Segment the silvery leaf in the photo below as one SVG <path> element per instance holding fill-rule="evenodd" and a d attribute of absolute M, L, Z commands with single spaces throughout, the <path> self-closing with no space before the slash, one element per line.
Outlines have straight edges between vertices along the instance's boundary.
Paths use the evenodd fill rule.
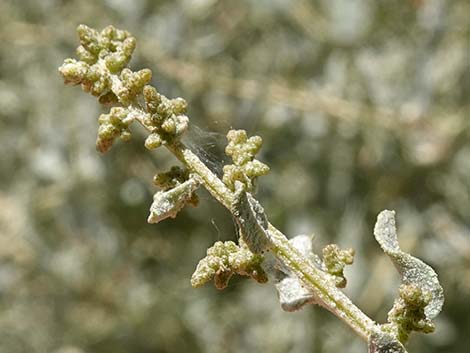
<path fill-rule="evenodd" d="M 254 253 L 261 253 L 270 248 L 271 244 L 270 236 L 268 230 L 268 221 L 263 208 L 255 198 L 250 193 L 246 192 L 242 184 L 240 183 L 236 183 L 236 190 L 234 196 L 234 201 L 232 205 L 232 212 L 239 227 L 241 235 L 250 250 Z"/>
<path fill-rule="evenodd" d="M 402 251 L 399 246 L 396 229 L 395 216 L 395 211 L 384 210 L 378 216 L 374 231 L 375 237 L 385 253 L 389 256 L 400 273 L 404 284 L 411 284 L 431 293 L 432 298 L 430 303 L 425 308 L 425 314 L 428 319 L 432 319 L 438 315 L 442 308 L 444 300 L 443 290 L 440 284 L 436 273 L 431 267 L 415 257 Z"/>
<path fill-rule="evenodd" d="M 279 263 L 275 274 L 276 280 L 275 286 L 278 292 L 281 308 L 286 311 L 290 312 L 299 310 L 307 304 L 315 304 L 316 302 L 314 294 L 303 286 L 301 281 L 287 269 Z M 295 248 L 304 256 L 312 261 L 316 267 L 321 268 L 321 260 L 312 251 L 312 237 L 305 235 L 299 235 L 289 240 L 289 243 Z"/>
<path fill-rule="evenodd" d="M 375 331 L 377 332 L 372 333 L 369 338 L 368 347 L 368 352 L 371 353 L 407 353 L 407 352 L 403 345 L 393 336 L 389 334 L 383 332 L 379 330 Z"/>
<path fill-rule="evenodd" d="M 199 184 L 195 179 L 191 178 L 172 189 L 157 192 L 154 196 L 154 200 L 150 208 L 150 214 L 148 218 L 148 223 L 157 223 L 169 217 L 174 218 L 177 214 L 186 204 L 190 199 L 194 191 L 198 188 Z"/>

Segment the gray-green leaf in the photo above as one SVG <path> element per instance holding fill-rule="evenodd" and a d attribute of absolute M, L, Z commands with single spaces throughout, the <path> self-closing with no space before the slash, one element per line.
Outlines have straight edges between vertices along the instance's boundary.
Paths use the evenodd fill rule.
<path fill-rule="evenodd" d="M 425 308 L 425 314 L 427 318 L 431 320 L 439 314 L 442 308 L 444 300 L 443 290 L 439 282 L 437 274 L 431 267 L 412 255 L 404 252 L 400 249 L 397 237 L 395 217 L 395 211 L 383 210 L 378 216 L 374 231 L 375 237 L 385 253 L 389 256 L 400 273 L 404 284 L 411 284 L 416 286 L 427 292 L 431 293 L 432 298 L 429 304 Z"/>

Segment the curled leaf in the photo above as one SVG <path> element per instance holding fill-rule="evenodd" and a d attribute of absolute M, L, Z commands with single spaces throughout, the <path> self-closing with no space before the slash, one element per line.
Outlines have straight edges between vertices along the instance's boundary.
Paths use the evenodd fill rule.
<path fill-rule="evenodd" d="M 174 218 L 183 207 L 192 200 L 193 192 L 198 188 L 199 184 L 193 177 L 184 182 L 166 191 L 160 191 L 155 194 L 153 202 L 150 209 L 150 214 L 148 218 L 148 223 L 157 223 L 169 217 Z"/>
<path fill-rule="evenodd" d="M 388 315 L 388 323 L 381 326 L 389 336 L 377 333 L 371 337 L 370 346 L 370 352 L 386 353 L 391 352 L 405 352 L 404 348 L 398 351 L 399 344 L 406 342 L 411 332 L 415 331 L 430 333 L 435 329 L 432 321 L 441 311 L 444 299 L 443 290 L 433 269 L 422 261 L 401 250 L 398 243 L 394 211 L 385 210 L 379 214 L 374 230 L 375 237 L 384 251 L 391 259 L 401 275 L 402 279 L 398 297 Z"/>
<path fill-rule="evenodd" d="M 438 315 L 442 308 L 444 300 L 443 290 L 439 282 L 436 272 L 427 264 L 415 257 L 402 251 L 399 246 L 396 229 L 395 216 L 395 211 L 384 210 L 378 216 L 374 231 L 375 237 L 385 253 L 389 256 L 398 270 L 402 277 L 402 282 L 407 285 L 412 285 L 417 287 L 426 292 L 430 292 L 431 296 L 429 303 L 424 309 L 424 313 L 429 320 L 434 318 Z"/>

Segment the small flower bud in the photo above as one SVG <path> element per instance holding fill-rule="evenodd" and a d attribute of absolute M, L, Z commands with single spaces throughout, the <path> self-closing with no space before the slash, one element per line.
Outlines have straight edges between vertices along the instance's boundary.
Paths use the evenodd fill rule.
<path fill-rule="evenodd" d="M 131 132 L 127 129 L 125 129 L 121 131 L 120 138 L 122 141 L 127 142 L 131 139 Z"/>
<path fill-rule="evenodd" d="M 71 59 L 66 59 L 63 64 L 59 67 L 59 71 L 63 78 L 66 84 L 71 84 L 76 85 L 82 83 L 84 79 L 85 79 L 90 68 L 88 64 Z"/>
<path fill-rule="evenodd" d="M 80 60 L 87 63 L 91 65 L 97 62 L 98 58 L 98 56 L 92 53 L 86 49 L 82 46 L 80 46 L 76 49 L 76 53 Z"/>
<path fill-rule="evenodd" d="M 112 107 L 109 114 L 109 118 L 112 125 L 118 126 L 122 124 L 124 119 L 129 114 L 128 110 L 122 107 Z"/>
<path fill-rule="evenodd" d="M 79 37 L 81 45 L 87 50 L 91 53 L 97 55 L 101 49 L 99 42 L 99 33 L 95 30 L 85 25 L 82 24 L 77 27 L 77 33 Z"/>
<path fill-rule="evenodd" d="M 165 119 L 169 117 L 172 113 L 171 104 L 170 104 L 168 99 L 163 99 L 161 103 L 157 106 L 157 113 Z"/>
<path fill-rule="evenodd" d="M 100 125 L 98 129 L 98 136 L 103 139 L 112 139 L 118 136 L 120 132 L 118 128 L 114 125 L 110 123 L 105 123 L 101 125 Z"/>
<path fill-rule="evenodd" d="M 186 113 L 187 109 L 187 102 L 183 98 L 177 97 L 179 98 L 172 99 L 171 102 L 173 113 L 176 115 L 181 115 Z"/>
<path fill-rule="evenodd" d="M 269 166 L 255 159 L 255 160 L 247 162 L 243 167 L 243 170 L 247 177 L 251 179 L 256 177 L 263 176 L 268 174 L 270 170 Z"/>
<path fill-rule="evenodd" d="M 122 70 L 120 77 L 122 81 L 123 87 L 118 93 L 118 97 L 124 105 L 130 104 L 132 100 L 134 100 L 138 94 L 140 94 L 144 86 L 150 82 L 152 76 L 152 72 L 148 69 L 144 69 L 137 72 L 133 72 L 126 68 Z"/>
<path fill-rule="evenodd" d="M 120 53 L 115 53 L 108 55 L 105 59 L 105 64 L 108 69 L 113 73 L 116 73 L 120 71 L 126 66 L 128 62 L 128 58 Z"/>
<path fill-rule="evenodd" d="M 145 85 L 143 89 L 144 101 L 145 99 L 146 106 L 149 113 L 154 114 L 157 112 L 157 108 L 158 106 L 161 102 L 161 97 L 160 95 L 155 88 L 149 85 Z"/>
<path fill-rule="evenodd" d="M 135 37 L 128 37 L 123 41 L 121 50 L 122 50 L 123 55 L 125 56 L 127 61 L 129 61 L 136 47 L 136 41 Z"/>
<path fill-rule="evenodd" d="M 325 266 L 328 273 L 334 276 L 336 286 L 343 289 L 346 285 L 347 281 L 344 275 L 344 269 L 346 265 L 352 265 L 354 257 L 354 253 L 355 253 L 353 249 L 342 250 L 335 244 L 331 244 L 323 248 L 323 261 Z"/>
<path fill-rule="evenodd" d="M 185 131 L 186 132 L 189 126 L 189 118 L 185 115 L 179 115 L 174 118 L 176 124 L 175 135 L 178 136 L 182 135 Z"/>
<path fill-rule="evenodd" d="M 167 133 L 171 135 L 174 135 L 176 132 L 177 125 L 174 118 L 168 118 L 163 122 L 161 128 Z"/>
<path fill-rule="evenodd" d="M 145 143 L 145 147 L 150 150 L 153 150 L 161 146 L 162 144 L 162 140 L 160 136 L 156 133 L 152 133 L 146 138 Z"/>

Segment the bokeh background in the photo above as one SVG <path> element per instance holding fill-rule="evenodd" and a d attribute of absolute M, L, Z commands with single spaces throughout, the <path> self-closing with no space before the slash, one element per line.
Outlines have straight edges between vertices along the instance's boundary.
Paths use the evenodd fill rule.
<path fill-rule="evenodd" d="M 167 0 L 80 0 L 1 0 L 0 7 L 0 353 L 307 353 L 365 353 L 366 345 L 348 327 L 320 307 L 309 307 L 297 313 L 281 312 L 273 285 L 259 285 L 246 279 L 236 279 L 221 293 L 210 285 L 198 290 L 190 288 L 189 277 L 207 248 L 218 240 L 234 239 L 234 225 L 229 213 L 203 192 L 199 208 L 183 210 L 177 219 L 150 226 L 145 221 L 154 191 L 151 176 L 176 162 L 165 150 L 149 153 L 143 146 L 144 134 L 137 131 L 132 142 L 117 144 L 106 156 L 99 156 L 94 147 L 98 116 L 102 111 L 95 99 L 74 88 L 64 87 L 56 69 L 65 57 L 71 56 L 77 44 L 75 28 L 79 22 L 100 28 L 110 24 L 131 31 L 139 40 L 132 68 L 150 67 L 154 72 L 153 84 L 169 97 L 182 96 L 188 100 L 192 129 L 188 141 L 216 173 L 222 168 L 225 133 L 230 127 L 244 128 L 265 138 L 260 158 L 271 166 L 272 173 L 260 180 L 257 194 L 273 223 L 287 234 L 315 234 L 315 249 L 332 242 L 356 249 L 356 263 L 346 271 L 350 281 L 346 291 L 366 313 L 383 322 L 399 287 L 399 277 L 372 237 L 375 216 L 383 209 L 396 209 L 402 247 L 430 263 L 439 273 L 446 295 L 446 303 L 433 335 L 413 335 L 409 345 L 410 353 L 465 353 L 470 344 L 470 3 L 466 0 L 419 0 L 397 1 L 351 0 Z"/>

